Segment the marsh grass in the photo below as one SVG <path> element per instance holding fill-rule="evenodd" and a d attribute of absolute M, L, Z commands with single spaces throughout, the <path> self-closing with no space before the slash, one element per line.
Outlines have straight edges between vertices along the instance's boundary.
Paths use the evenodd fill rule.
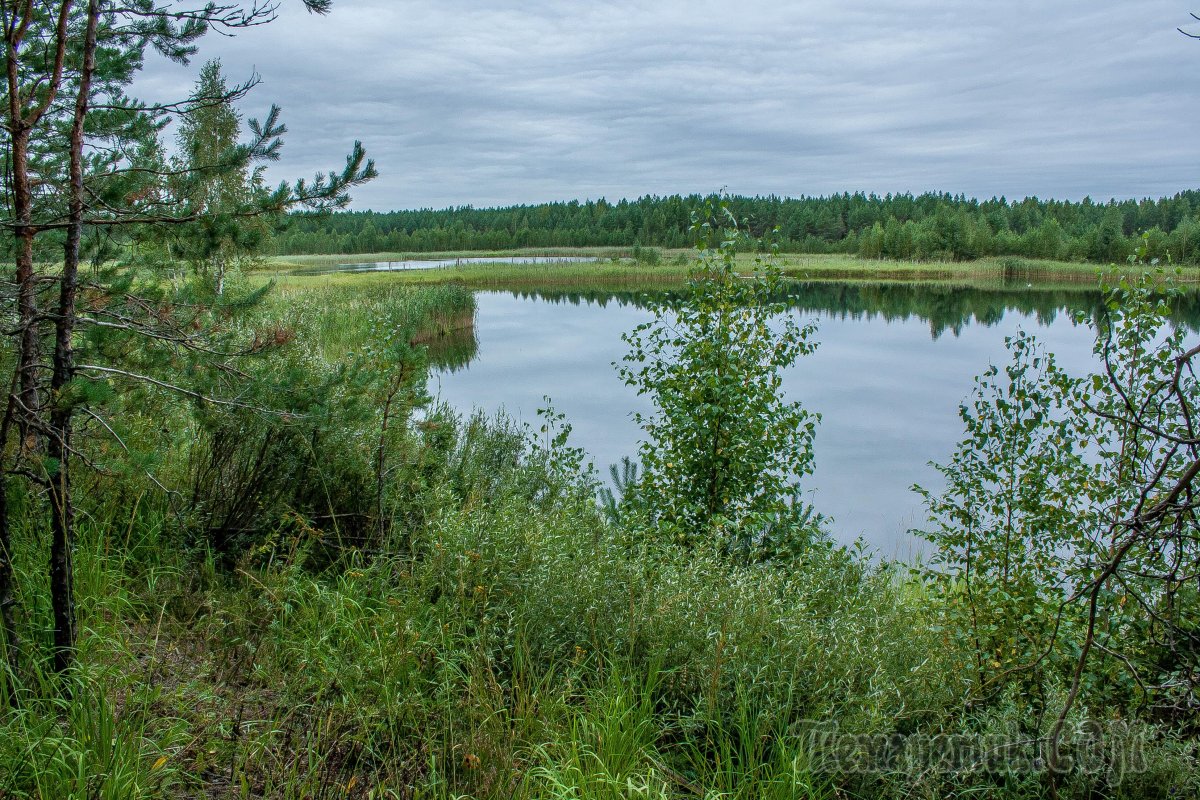
<path fill-rule="evenodd" d="M 470 288 L 527 290 L 577 288 L 607 289 L 617 291 L 641 288 L 677 288 L 684 284 L 695 260 L 694 250 L 664 251 L 658 264 L 638 263 L 626 251 L 573 250 L 524 252 L 519 255 L 598 255 L 602 260 L 592 263 L 523 264 L 505 263 L 506 254 L 471 252 L 426 255 L 430 257 L 477 257 L 497 255 L 497 262 L 422 270 L 390 272 L 328 273 L 320 275 L 297 275 L 297 270 L 334 266 L 360 258 L 341 256 L 293 256 L 268 259 L 260 275 L 270 275 L 283 286 L 321 286 L 459 283 Z M 902 261 L 862 258 L 850 255 L 785 254 L 776 259 L 785 276 L 802 281 L 891 282 L 971 286 L 981 288 L 1042 288 L 1095 287 L 1100 272 L 1110 277 L 1140 272 L 1136 266 L 1062 262 L 1014 257 L 999 257 L 957 262 Z M 1200 283 L 1200 273 L 1191 268 L 1183 270 L 1178 278 L 1182 284 Z M 736 268 L 749 273 L 753 265 L 754 254 L 739 254 Z M 373 254 L 361 257 L 363 261 L 397 260 L 407 254 Z"/>
<path fill-rule="evenodd" d="M 404 331 L 412 343 L 427 344 L 474 328 L 475 302 L 473 293 L 460 285 L 451 283 L 419 288 L 395 283 L 374 283 L 363 285 L 335 281 L 305 282 L 281 281 L 259 319 L 291 326 L 300 342 L 332 363 L 378 338 L 380 325 L 391 331 Z"/>
<path fill-rule="evenodd" d="M 633 248 L 599 247 L 579 248 L 529 248 L 513 250 L 471 251 L 456 250 L 429 252 L 385 252 L 354 254 L 321 254 L 276 256 L 263 259 L 256 265 L 259 270 L 330 268 L 345 264 L 405 261 L 436 261 L 460 258 L 495 257 L 497 264 L 516 257 L 558 258 L 573 257 L 589 257 L 607 260 L 615 258 L 632 258 Z"/>
<path fill-rule="evenodd" d="M 281 288 L 330 287 L 374 287 L 394 285 L 432 285 L 452 283 L 475 289 L 509 288 L 530 290 L 574 287 L 624 289 L 635 287 L 667 288 L 681 285 L 685 281 L 688 269 L 686 265 L 668 264 L 645 266 L 628 261 L 587 263 L 570 262 L 546 264 L 476 264 L 427 270 L 384 272 L 334 272 L 317 275 L 301 275 L 282 271 L 271 276 Z"/>

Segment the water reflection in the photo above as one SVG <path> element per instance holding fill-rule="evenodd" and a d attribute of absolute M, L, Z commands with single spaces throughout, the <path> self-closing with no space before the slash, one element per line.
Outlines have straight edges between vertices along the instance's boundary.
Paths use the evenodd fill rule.
<path fill-rule="evenodd" d="M 873 283 L 797 282 L 790 284 L 780 297 L 798 311 L 825 316 L 858 319 L 900 321 L 918 318 L 928 323 L 931 335 L 936 339 L 948 332 L 957 335 L 969 324 L 998 325 L 1007 313 L 1017 313 L 1031 317 L 1040 325 L 1050 325 L 1063 314 L 1073 317 L 1077 313 L 1103 316 L 1102 293 L 1093 288 L 1043 288 L 1023 285 L 1019 288 L 997 288 L 907 283 Z M 573 289 L 541 291 L 513 291 L 516 297 L 560 303 L 597 305 L 602 308 L 612 305 L 648 308 L 673 292 L 665 291 L 612 291 Z M 1200 292 L 1188 292 L 1174 302 L 1174 321 L 1193 331 L 1200 331 Z"/>
<path fill-rule="evenodd" d="M 824 416 L 816 440 L 816 473 L 804 483 L 819 511 L 834 517 L 836 534 L 847 542 L 861 535 L 887 555 L 912 556 L 920 547 L 906 531 L 925 522 L 922 507 L 910 488 L 915 482 L 934 489 L 942 484 L 928 461 L 947 461 L 962 433 L 957 406 L 971 391 L 974 377 L 990 364 L 1007 361 L 1003 339 L 1022 329 L 1038 334 L 1068 371 L 1091 370 L 1093 331 L 1074 322 L 1076 312 L 1096 310 L 1101 305 L 1098 291 L 1065 288 L 1012 290 L 970 287 L 814 283 L 792 285 L 787 298 L 801 321 L 817 318 L 819 349 L 784 374 L 783 391 Z M 649 402 L 619 381 L 613 366 L 627 351 L 620 334 L 651 318 L 650 306 L 661 296 L 644 292 L 563 291 L 479 293 L 474 360 L 464 345 L 456 362 L 434 376 L 430 388 L 459 409 L 505 410 L 532 423 L 547 394 L 574 426 L 572 441 L 588 451 L 603 475 L 624 455 L 636 455 L 639 431 L 630 418 L 631 411 L 650 412 Z M 1192 294 L 1177 304 L 1177 322 L 1200 331 L 1200 301 Z"/>
<path fill-rule="evenodd" d="M 488 264 L 547 265 L 575 263 L 590 263 L 598 261 L 597 257 L 583 256 L 487 256 L 483 257 L 462 257 L 439 259 L 408 259 L 404 260 L 338 264 L 331 267 L 318 267 L 296 270 L 292 274 L 310 276 L 346 272 L 380 272 L 426 270 Z"/>
<path fill-rule="evenodd" d="M 430 366 L 440 371 L 453 372 L 466 368 L 477 356 L 479 347 L 476 330 L 471 327 L 453 329 L 446 333 L 423 342 L 426 348 Z"/>

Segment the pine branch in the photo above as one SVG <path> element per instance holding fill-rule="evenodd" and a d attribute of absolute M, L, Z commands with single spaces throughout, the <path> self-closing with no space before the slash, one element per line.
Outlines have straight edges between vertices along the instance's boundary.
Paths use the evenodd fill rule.
<path fill-rule="evenodd" d="M 115 375 L 136 381 L 149 384 L 190 398 L 207 404 L 253 411 L 259 413 L 290 419 L 302 416 L 294 413 L 270 409 L 252 404 L 229 399 L 217 398 L 139 373 L 121 369 L 91 364 L 81 364 L 76 368 L 81 371 L 85 370 Z"/>

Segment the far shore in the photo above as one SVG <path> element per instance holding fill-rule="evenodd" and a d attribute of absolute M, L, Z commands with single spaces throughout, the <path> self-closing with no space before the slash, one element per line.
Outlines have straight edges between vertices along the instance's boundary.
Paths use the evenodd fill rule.
<path fill-rule="evenodd" d="M 695 250 L 661 250 L 658 263 L 639 262 L 630 256 L 631 248 L 545 248 L 508 251 L 461 251 L 437 253 L 384 253 L 280 256 L 267 258 L 255 274 L 288 285 L 391 283 L 434 284 L 451 282 L 478 289 L 590 287 L 595 288 L 668 288 L 684 284 L 697 259 Z M 994 288 L 1053 288 L 1097 286 L 1102 276 L 1113 282 L 1122 275 L 1140 274 L 1150 267 L 1143 265 L 1106 265 L 1026 259 L 1008 256 L 960 262 L 875 260 L 840 254 L 781 254 L 772 259 L 788 277 L 804 281 L 861 281 L 967 285 Z M 387 262 L 445 260 L 474 259 L 471 263 L 424 269 L 386 271 L 338 270 L 342 265 Z M 1163 273 L 1181 284 L 1200 284 L 1200 268 L 1166 266 Z M 513 262 L 513 258 L 592 258 L 596 261 L 571 261 L 530 264 Z M 738 268 L 749 272 L 753 267 L 753 254 L 738 256 Z M 478 259 L 495 257 L 495 262 L 481 263 Z"/>

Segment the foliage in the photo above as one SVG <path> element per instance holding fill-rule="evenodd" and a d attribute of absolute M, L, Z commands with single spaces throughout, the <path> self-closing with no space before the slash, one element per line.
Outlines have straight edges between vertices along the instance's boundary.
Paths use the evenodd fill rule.
<path fill-rule="evenodd" d="M 1076 702 L 1152 709 L 1164 719 L 1194 713 L 1198 700 L 1194 620 L 1200 609 L 1193 583 L 1200 561 L 1191 484 L 1197 457 L 1192 411 L 1200 391 L 1190 364 L 1196 352 L 1185 345 L 1186 330 L 1169 324 L 1172 303 L 1179 295 L 1163 284 L 1161 272 L 1112 286 L 1101 313 L 1079 320 L 1097 327 L 1095 374 L 1070 376 L 1029 336 L 1022 334 L 1007 340 L 1013 361 L 1002 370 L 993 367 L 978 381 L 974 400 L 961 411 L 968 433 L 951 462 L 940 467 L 948 485 L 940 497 L 924 491 L 936 527 L 925 535 L 937 545 L 934 577 L 945 593 L 951 630 L 974 659 L 973 693 L 988 697 L 1017 681 L 1034 713 L 1029 724 L 1053 741 L 1059 736 L 1066 712 L 1045 707 L 1047 682 L 1066 682 L 1071 688 L 1062 701 L 1068 709 Z"/>
<path fill-rule="evenodd" d="M 176 226 L 167 232 L 170 254 L 191 264 L 212 283 L 214 293 L 220 295 L 224 291 L 227 272 L 239 269 L 242 263 L 261 250 L 269 234 L 268 222 L 262 215 L 238 216 L 254 208 L 254 199 L 266 195 L 261 166 L 252 170 L 239 149 L 242 121 L 230 102 L 240 91 L 229 87 L 218 60 L 203 64 L 192 95 L 189 112 L 183 115 L 176 135 L 177 153 L 172 165 L 173 194 L 185 205 L 184 215 L 194 217 L 196 221 Z"/>
<path fill-rule="evenodd" d="M 729 207 L 738 219 L 750 220 L 750 231 L 759 237 L 777 228 L 775 239 L 783 253 L 845 253 L 873 259 L 962 261 L 991 256 L 1019 256 L 1038 259 L 1121 263 L 1135 250 L 1141 233 L 1152 232 L 1153 256 L 1180 264 L 1200 264 L 1200 193 L 1190 189 L 1168 197 L 1141 200 L 1079 201 L 1004 198 L 976 199 L 946 193 L 888 194 L 843 193 L 822 197 L 729 197 Z M 661 248 L 685 248 L 693 244 L 690 213 L 713 198 L 672 195 L 617 200 L 572 201 L 490 208 L 467 207 L 340 213 L 325 217 L 290 215 L 288 229 L 275 239 L 276 252 L 281 255 L 500 250 L 559 247 L 635 247 L 637 253 Z"/>
<path fill-rule="evenodd" d="M 1037 662 L 1049 639 L 1057 633 L 1052 624 L 1064 591 L 1060 550 L 1083 531 L 1080 523 L 1087 507 L 1083 475 L 1087 462 L 1077 446 L 1073 421 L 1062 418 L 1063 395 L 1072 385 L 1037 341 L 1023 331 L 1004 340 L 1013 360 L 1002 369 L 992 365 L 977 380 L 973 399 L 959 408 L 967 433 L 949 464 L 937 466 L 947 483 L 939 496 L 917 486 L 938 526 L 925 534 L 936 545 L 931 566 L 946 588 L 948 605 L 966 624 L 955 631 L 964 637 L 965 652 L 974 653 L 973 673 L 978 691 L 994 690 L 993 681 Z"/>
<path fill-rule="evenodd" d="M 658 266 L 662 262 L 661 252 L 659 249 L 651 247 L 643 247 L 639 245 L 635 245 L 631 252 L 631 256 L 638 264 L 646 266 Z"/>
<path fill-rule="evenodd" d="M 398 287 L 356 298 L 350 292 L 295 292 L 270 300 L 241 322 L 249 329 L 270 331 L 287 342 L 259 359 L 244 359 L 236 379 L 242 384 L 238 406 L 202 405 L 193 410 L 195 446 L 188 449 L 188 514 L 201 541 L 223 559 L 235 558 L 270 545 L 283 520 L 300 529 L 323 530 L 338 547 L 378 545 L 390 535 L 397 512 L 396 470 L 402 469 L 412 417 L 430 400 L 424 390 L 427 361 L 425 342 L 436 342 L 451 334 L 455 325 L 472 324 L 474 296 L 454 286 L 426 290 Z M 228 397 L 232 387 L 214 387 L 210 393 Z"/>
<path fill-rule="evenodd" d="M 231 338 L 284 329 L 287 341 L 239 364 L 245 398 L 270 396 L 298 412 L 293 421 L 179 402 L 166 392 L 146 389 L 127 400 L 146 412 L 145 425 L 122 412 L 118 430 L 131 451 L 163 451 L 153 470 L 164 492 L 93 436 L 80 443 L 106 466 L 83 485 L 77 569 L 81 620 L 78 694 L 69 700 L 40 685 L 32 660 L 21 671 L 21 709 L 0 711 L 0 791 L 17 797 L 62 796 L 88 785 L 96 797 L 178 796 L 523 798 L 628 796 L 639 792 L 662 797 L 895 798 L 972 796 L 1045 798 L 1041 771 L 946 765 L 921 744 L 994 735 L 1015 747 L 1029 739 L 1030 702 L 1016 681 L 985 699 L 958 679 L 973 656 L 970 640 L 948 634 L 948 594 L 905 570 L 819 540 L 785 562 L 734 559 L 706 548 L 672 548 L 640 535 L 638 514 L 614 524 L 594 502 L 595 479 L 583 470 L 560 415 L 547 408 L 542 430 L 434 408 L 396 419 L 387 438 L 383 535 L 369 523 L 366 547 L 348 534 L 345 512 L 377 514 L 375 456 L 391 373 L 355 376 L 342 362 L 379 361 L 408 334 L 386 341 L 390 325 L 405 333 L 467 316 L 469 292 L 375 285 L 290 288 L 229 319 Z M 270 452 L 263 480 L 282 474 L 283 501 L 255 516 L 249 549 L 236 551 L 233 570 L 186 538 L 197 530 L 187 497 L 189 454 L 203 454 L 210 424 L 245 425 L 247 451 L 267 429 L 295 445 Z M 1150 726 L 1132 709 L 1117 720 L 1096 705 L 1074 709 L 1069 725 L 1098 717 L 1110 761 L 1063 780 L 1061 798 L 1192 796 L 1200 778 L 1187 728 L 1165 720 Z M 46 554 L 43 507 L 16 494 L 21 636 L 44 644 L 50 615 L 41 565 Z M 814 724 L 845 737 L 818 751 L 808 733 Z M 910 747 L 868 769 L 869 749 L 880 745 Z M 1067 687 L 1062 680 L 1048 684 L 1044 706 L 1061 703 Z M 98 735 L 114 742 L 110 750 L 90 746 Z"/>
<path fill-rule="evenodd" d="M 184 61 L 207 26 L 234 28 L 268 20 L 275 5 L 206 4 L 190 12 L 137 0 L 128 5 L 76 4 L 28 3 L 29 25 L 5 26 L 10 70 L 8 140 L 33 147 L 4 173 L 17 267 L 5 323 L 13 344 L 0 357 L 11 378 L 0 446 L 0 649 L 0 797 L 124 799 L 161 796 L 618 798 L 1041 797 L 1050 785 L 1063 798 L 1196 796 L 1197 528 L 1192 484 L 1200 471 L 1194 357 L 1168 319 L 1177 297 L 1145 279 L 1116 286 L 1093 317 L 1102 372 L 1070 377 L 1027 335 L 1011 339 L 1012 364 L 985 372 L 963 414 L 969 438 L 943 470 L 949 489 L 930 499 L 938 568 L 918 575 L 831 544 L 794 489 L 810 468 L 815 417 L 779 399 L 779 371 L 812 349 L 810 330 L 785 317 L 780 273 L 761 259 L 749 279 L 736 274 L 731 211 L 698 224 L 710 237 L 688 293 L 660 307 L 657 321 L 632 333 L 624 376 L 657 401 L 639 473 L 628 464 L 604 509 L 565 419 L 548 406 L 539 432 L 426 406 L 424 344 L 471 325 L 474 298 L 460 287 L 270 292 L 233 279 L 219 290 L 164 268 L 153 226 L 197 223 L 225 248 L 226 224 L 295 203 L 326 209 L 345 204 L 347 188 L 374 174 L 357 146 L 343 173 L 260 193 L 249 169 L 279 150 L 276 111 L 237 145 L 235 120 L 217 106 L 188 136 L 219 130 L 212 153 L 190 152 L 186 180 L 166 181 L 157 137 L 163 109 L 142 109 L 121 95 L 148 45 Z M 878 255 L 970 257 L 1023 240 L 1049 253 L 1117 259 L 1128 245 L 1128 207 L 924 199 L 921 220 L 871 217 L 874 201 L 848 197 L 804 205 L 806 238 Z M 945 751 L 892 759 L 892 746 L 989 736 L 1024 756 L 1048 742 L 1049 762 L 944 764 Z M 1185 203 L 1144 206 L 1163 227 L 1144 236 L 1142 257 L 1171 252 Z M 1071 730 L 1098 731 L 1111 746 L 1095 765 L 1058 760 L 1082 751 Z M 586 210 L 608 236 L 627 232 L 604 217 L 633 211 L 597 202 Z M 807 736 L 813 724 L 834 723 L 847 737 L 820 751 Z M 49 244 L 65 247 L 62 271 L 31 262 Z M 218 162 L 231 194 L 206 181 L 205 161 Z M 218 70 L 192 100 L 224 95 Z M 1019 235 L 1005 215 L 1033 213 Z M 56 46 L 68 70 L 47 75 Z M 957 306 L 936 319 L 950 326 L 966 312 Z M 646 526 L 693 547 L 665 546 Z M 70 460 L 94 467 L 66 481 Z M 94 270 L 79 281 L 85 248 Z M 526 218 L 515 238 L 536 236 Z"/>
<path fill-rule="evenodd" d="M 357 142 L 343 170 L 266 191 L 243 192 L 234 210 L 213 186 L 244 184 L 252 166 L 278 158 L 284 127 L 274 106 L 262 123 L 250 121 L 251 142 L 235 145 L 236 119 L 210 113 L 248 92 L 255 80 L 227 92 L 215 65 L 206 70 L 198 94 L 184 104 L 143 105 L 124 94 L 150 48 L 179 63 L 188 63 L 198 38 L 212 28 L 228 32 L 273 20 L 275 4 L 208 3 L 191 8 L 139 0 L 123 6 L 102 0 L 23 3 L 7 9 L 3 30 L 6 92 L 3 188 L 15 267 L 8 294 L 6 330 L 17 357 L 0 427 L 1 474 L 21 477 L 40 490 L 48 506 L 54 670 L 65 674 L 73 661 L 77 636 L 73 565 L 77 469 L 82 416 L 113 432 L 96 411 L 116 394 L 112 383 L 141 384 L 206 402 L 216 400 L 191 386 L 193 374 L 171 381 L 136 371 L 146 348 L 176 371 L 183 360 L 200 372 L 231 370 L 229 358 L 269 346 L 257 339 L 231 351 L 214 348 L 212 338 L 224 339 L 218 304 L 203 297 L 180 308 L 161 279 L 143 284 L 149 296 L 131 294 L 147 264 L 162 252 L 146 251 L 162 227 L 196 225 L 204 235 L 203 261 L 217 255 L 216 296 L 224 294 L 225 260 L 212 238 L 238 239 L 237 222 L 298 206 L 321 212 L 347 205 L 349 189 L 375 177 L 375 169 Z M 5 668 L 17 670 L 20 651 L 14 632 L 8 481 L 0 480 L 0 629 L 6 631 Z M 196 116 L 183 130 L 183 165 L 167 170 L 158 137 L 170 112 Z M 79 348 L 99 328 L 132 335 L 150 346 Z M 35 264 L 39 238 L 62 244 L 62 265 Z M 221 153 L 212 163 L 202 152 L 205 136 Z M 303 0 L 310 11 L 327 12 L 329 0 Z M 91 250 L 95 275 L 80 274 L 85 255 Z M 116 256 L 117 269 L 104 265 Z"/>
<path fill-rule="evenodd" d="M 743 558 L 765 557 L 790 547 L 788 537 L 812 533 L 795 501 L 794 482 L 812 471 L 812 442 L 818 417 L 780 398 L 781 371 L 814 349 L 812 325 L 799 326 L 779 298 L 782 278 L 778 269 L 758 258 L 751 276 L 741 276 L 733 266 L 739 235 L 725 206 L 718 222 L 696 221 L 696 232 L 707 237 L 700 247 L 700 260 L 684 292 L 655 307 L 655 318 L 623 336 L 631 348 L 619 373 L 625 382 L 651 398 L 655 409 L 651 416 L 634 415 L 647 437 L 640 449 L 641 471 L 636 492 L 627 496 L 664 537 L 689 546 L 709 541 Z"/>

